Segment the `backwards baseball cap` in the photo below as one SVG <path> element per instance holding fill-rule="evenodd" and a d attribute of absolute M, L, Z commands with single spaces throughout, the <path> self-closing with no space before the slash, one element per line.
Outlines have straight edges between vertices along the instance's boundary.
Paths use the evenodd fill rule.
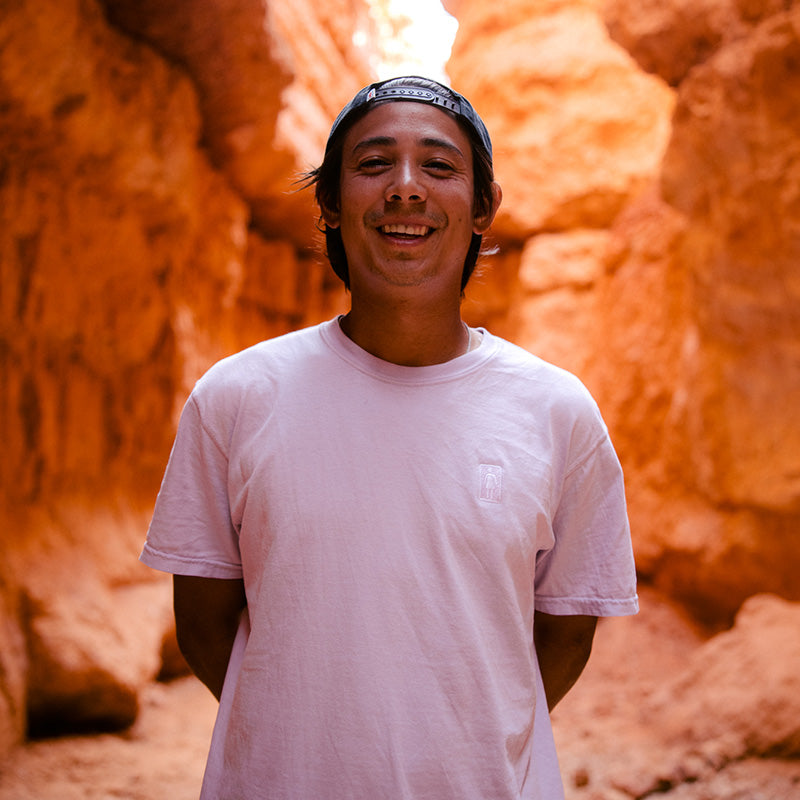
<path fill-rule="evenodd" d="M 483 122 L 467 99 L 453 90 L 431 79 L 418 76 L 403 76 L 374 83 L 360 90 L 338 115 L 332 126 L 326 147 L 326 153 L 339 131 L 347 130 L 346 122 L 356 115 L 360 116 L 372 105 L 390 101 L 420 102 L 435 106 L 450 112 L 474 132 L 491 160 L 492 156 L 492 147 L 489 134 Z"/>

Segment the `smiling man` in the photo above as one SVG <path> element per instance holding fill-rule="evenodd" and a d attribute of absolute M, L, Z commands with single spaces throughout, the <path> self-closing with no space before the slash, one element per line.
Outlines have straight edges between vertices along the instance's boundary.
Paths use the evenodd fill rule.
<path fill-rule="evenodd" d="M 190 666 L 221 702 L 202 790 L 208 800 L 486 800 L 563 798 L 548 712 L 572 686 L 588 660 L 597 616 L 636 613 L 637 598 L 621 470 L 596 405 L 576 378 L 482 329 L 471 329 L 461 320 L 461 298 L 502 197 L 493 176 L 490 134 L 465 98 L 434 81 L 408 76 L 366 87 L 345 107 L 333 125 L 323 162 L 309 177 L 319 202 L 331 267 L 350 289 L 351 309 L 343 317 L 260 344 L 217 364 L 198 382 L 185 407 L 141 560 L 173 574 L 177 637 Z"/>
<path fill-rule="evenodd" d="M 373 112 L 355 122 L 343 138 L 338 206 L 321 208 L 326 227 L 339 230 L 347 258 L 352 304 L 341 325 L 347 335 L 369 352 L 389 362 L 413 366 L 423 366 L 447 361 L 465 352 L 470 336 L 460 317 L 461 279 L 473 234 L 482 235 L 490 225 L 500 201 L 499 185 L 492 183 L 492 201 L 480 215 L 475 212 L 472 147 L 456 119 L 428 104 L 391 102 L 376 106 Z"/>

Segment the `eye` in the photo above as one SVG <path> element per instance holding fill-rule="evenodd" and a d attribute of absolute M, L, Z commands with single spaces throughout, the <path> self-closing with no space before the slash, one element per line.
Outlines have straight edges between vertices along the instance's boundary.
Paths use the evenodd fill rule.
<path fill-rule="evenodd" d="M 435 172 L 452 172 L 454 168 L 449 162 L 441 159 L 431 159 L 424 163 L 426 168 Z"/>
<path fill-rule="evenodd" d="M 370 156 L 359 162 L 358 167 L 363 171 L 372 172 L 380 170 L 389 165 L 389 160 L 381 156 Z"/>

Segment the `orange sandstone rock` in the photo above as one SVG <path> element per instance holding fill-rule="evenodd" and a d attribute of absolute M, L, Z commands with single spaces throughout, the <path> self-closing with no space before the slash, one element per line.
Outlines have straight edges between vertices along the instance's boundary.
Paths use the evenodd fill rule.
<path fill-rule="evenodd" d="M 800 403 L 800 282 L 797 265 L 800 261 L 800 168 L 797 132 L 800 128 L 800 84 L 797 65 L 800 54 L 800 7 L 765 20 L 747 38 L 733 42 L 691 73 L 681 86 L 674 125 L 675 133 L 664 162 L 664 197 L 687 216 L 688 224 L 680 255 L 690 268 L 698 353 L 692 378 L 696 401 L 689 422 L 702 444 L 693 453 L 701 489 L 720 503 L 762 508 L 782 514 L 800 514 L 800 430 L 796 421 Z"/>
<path fill-rule="evenodd" d="M 284 41 L 293 14 L 307 14 L 303 29 L 322 50 L 350 58 L 343 24 L 329 4 L 319 15 L 296 4 L 264 32 L 264 4 L 201 4 L 137 9 L 137 38 L 110 25 L 98 3 L 73 0 L 38 0 L 9 6 L 0 17 L 0 371 L 0 436 L 5 446 L 0 466 L 0 520 L 5 558 L 0 566 L 0 629 L 4 635 L 0 667 L 0 752 L 22 735 L 28 722 L 46 730 L 49 713 L 63 725 L 126 724 L 135 713 L 138 688 L 158 672 L 170 596 L 136 560 L 183 401 L 193 382 L 214 360 L 261 339 L 318 319 L 336 307 L 342 293 L 309 254 L 316 238 L 309 201 L 291 194 L 290 178 L 323 135 L 338 93 L 350 93 L 345 79 L 323 87 L 287 54 L 303 48 L 299 31 Z M 316 86 L 306 105 L 290 104 L 307 123 L 290 154 L 276 144 L 287 87 Z M 270 127 L 272 138 L 228 152 L 231 134 L 240 145 L 249 123 Z M 257 209 L 261 232 L 274 225 L 281 237 L 268 242 L 251 222 Z M 245 198 L 245 175 L 264 191 Z M 302 233 L 292 203 L 306 203 Z M 366 13 L 362 4 L 351 5 L 352 19 Z M 269 218 L 261 212 L 273 201 L 279 211 Z M 272 81 L 276 62 L 289 66 Z M 191 73 L 192 58 L 207 72 Z M 167 45 L 183 46 L 185 60 Z M 171 11 L 184 17 L 164 21 Z"/>
<path fill-rule="evenodd" d="M 782 0 L 672 0 L 668 2 L 653 0 L 601 0 L 600 7 L 612 38 L 628 50 L 646 71 L 658 74 L 671 85 L 677 86 L 695 65 L 703 63 L 722 47 L 751 33 L 752 27 L 764 19 L 782 12 L 789 5 Z"/>
<path fill-rule="evenodd" d="M 767 755 L 795 759 L 800 753 L 800 673 L 797 668 L 800 658 L 800 604 L 787 602 L 772 595 L 756 595 L 747 600 L 738 614 L 734 628 L 713 638 L 691 656 L 687 667 L 653 697 L 648 712 L 662 720 L 664 737 L 702 748 L 712 741 L 726 741 L 727 747 L 723 757 L 730 762 L 746 755 Z"/>
<path fill-rule="evenodd" d="M 494 226 L 495 236 L 519 242 L 539 232 L 608 226 L 627 200 L 639 191 L 656 171 L 667 141 L 673 97 L 661 80 L 643 74 L 628 54 L 610 40 L 594 3 L 551 0 L 490 4 L 472 0 L 447 5 L 460 21 L 448 69 L 454 87 L 464 91 L 484 118 L 494 139 L 496 175 L 504 189 L 504 202 Z"/>
<path fill-rule="evenodd" d="M 282 0 L 266 3 L 261 0 L 182 0 L 166 3 L 156 0 L 103 0 L 110 20 L 126 32 L 144 39 L 165 56 L 183 67 L 197 87 L 203 123 L 203 142 L 209 149 L 213 163 L 224 172 L 236 190 L 247 200 L 259 231 L 270 237 L 286 237 L 304 247 L 313 237 L 313 203 L 310 193 L 291 191 L 297 176 L 319 162 L 333 116 L 355 91 L 370 79 L 370 48 L 354 43 L 357 38 L 369 42 L 372 31 L 366 3 L 341 0 L 317 4 L 304 0 Z"/>
<path fill-rule="evenodd" d="M 625 469 L 637 560 L 643 577 L 685 602 L 700 620 L 715 627 L 729 623 L 745 597 L 763 590 L 796 598 L 798 483 L 800 381 L 797 279 L 797 108 L 798 11 L 772 2 L 626 3 L 480 3 L 463 0 L 447 4 L 461 21 L 450 67 L 454 84 L 474 99 L 494 135 L 505 209 L 494 231 L 501 245 L 502 285 L 509 287 L 509 301 L 495 327 L 538 354 L 577 372 L 594 392 L 607 419 Z M 621 74 L 618 86 L 638 85 L 641 76 L 595 28 L 601 9 L 614 34 L 645 65 L 679 86 L 674 118 L 667 124 L 671 101 L 659 104 L 663 88 L 658 82 L 644 101 L 636 90 L 619 100 L 607 76 Z M 641 119 L 650 119 L 649 158 L 634 159 L 636 147 L 616 147 L 605 122 L 618 109 L 632 132 Z M 601 179 L 597 164 L 618 176 L 638 174 L 621 195 Z M 568 110 L 579 108 L 575 126 L 562 125 Z"/>

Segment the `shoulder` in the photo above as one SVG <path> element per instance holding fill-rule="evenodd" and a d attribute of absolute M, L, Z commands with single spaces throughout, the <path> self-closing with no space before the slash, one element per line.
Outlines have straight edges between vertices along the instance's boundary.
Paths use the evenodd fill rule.
<path fill-rule="evenodd" d="M 223 392 L 243 391 L 268 385 L 287 369 L 302 364 L 304 359 L 323 350 L 320 332 L 320 325 L 294 331 L 263 341 L 218 361 L 198 380 L 191 394 L 200 401 Z"/>
<path fill-rule="evenodd" d="M 572 373 L 539 357 L 519 346 L 499 337 L 494 337 L 498 342 L 497 354 L 492 367 L 507 375 L 509 379 L 536 397 L 537 401 L 546 405 L 576 412 L 596 412 L 597 406 L 590 392 L 579 378 Z"/>
<path fill-rule="evenodd" d="M 514 344 L 501 339 L 492 368 L 499 376 L 504 396 L 509 398 L 517 415 L 540 430 L 546 430 L 554 445 L 565 449 L 564 465 L 573 463 L 608 438 L 608 431 L 597 403 L 583 382 L 574 374 L 545 360 Z"/>
<path fill-rule="evenodd" d="M 291 382 L 292 375 L 304 370 L 316 370 L 313 359 L 325 357 L 326 349 L 323 344 L 319 325 L 288 333 L 259 343 L 218 361 L 194 385 L 186 405 L 206 429 L 225 439 L 243 414 L 253 411 L 260 415 L 269 415 L 282 388 Z"/>

